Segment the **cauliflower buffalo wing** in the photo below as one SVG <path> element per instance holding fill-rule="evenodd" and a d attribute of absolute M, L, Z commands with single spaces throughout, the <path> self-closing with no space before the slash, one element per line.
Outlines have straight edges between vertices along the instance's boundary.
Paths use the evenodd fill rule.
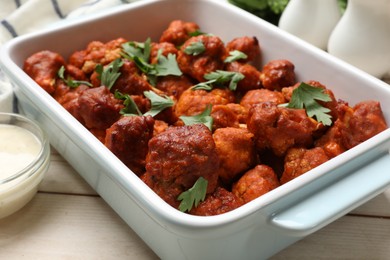
<path fill-rule="evenodd" d="M 251 201 L 272 190 L 276 188 L 280 185 L 278 178 L 272 168 L 266 165 L 257 165 L 257 166 L 243 174 L 243 176 L 233 185 L 232 192 L 238 197 L 242 199 L 244 203 Z"/>
<path fill-rule="evenodd" d="M 165 131 L 151 138 L 148 145 L 148 153 L 146 157 L 146 173 L 149 181 L 148 185 L 159 192 L 165 194 L 158 194 L 166 198 L 168 203 L 174 206 L 178 206 L 177 196 L 182 192 L 190 188 L 200 176 L 208 180 L 207 193 L 211 193 L 216 189 L 218 178 L 219 158 L 216 151 L 216 146 L 211 133 L 205 125 L 201 124 L 196 124 L 191 126 L 178 126 L 169 128 Z M 172 194 L 166 193 L 166 191 L 174 191 Z M 161 189 L 161 187 L 168 187 L 168 190 Z"/>
<path fill-rule="evenodd" d="M 150 116 L 124 116 L 114 123 L 107 129 L 104 143 L 108 149 L 109 149 L 127 166 L 135 173 L 138 175 L 142 175 L 145 171 L 145 159 L 148 152 L 148 142 L 153 136 L 154 126 L 155 120 Z"/>

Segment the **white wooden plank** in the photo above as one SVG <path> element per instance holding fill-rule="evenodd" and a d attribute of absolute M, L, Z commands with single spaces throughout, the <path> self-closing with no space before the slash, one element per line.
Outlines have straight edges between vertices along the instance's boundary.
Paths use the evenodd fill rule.
<path fill-rule="evenodd" d="M 91 186 L 65 161 L 62 156 L 57 153 L 54 149 L 52 149 L 51 156 L 51 160 L 49 168 L 39 188 L 40 191 L 47 192 L 63 193 L 76 194 L 95 195 L 97 194 Z"/>
<path fill-rule="evenodd" d="M 0 220 L 0 259 L 77 259 L 157 259 L 155 255 L 144 243 L 109 207 L 100 197 L 86 196 L 77 196 L 39 193 L 28 205 L 15 214 L 4 219 Z"/>
<path fill-rule="evenodd" d="M 345 216 L 329 225 L 321 230 L 311 235 L 282 251 L 273 257 L 272 260 L 287 259 L 372 259 L 381 260 L 390 259 L 390 219 L 372 218 L 363 217 Z"/>

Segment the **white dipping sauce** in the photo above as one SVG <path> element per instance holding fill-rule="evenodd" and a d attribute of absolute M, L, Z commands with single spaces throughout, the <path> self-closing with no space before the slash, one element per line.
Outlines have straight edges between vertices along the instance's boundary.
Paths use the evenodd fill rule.
<path fill-rule="evenodd" d="M 17 126 L 13 125 L 0 125 L 0 180 L 3 180 L 21 171 L 27 166 L 34 161 L 39 153 L 42 147 L 40 142 L 36 136 L 27 130 Z"/>
<path fill-rule="evenodd" d="M 38 137 L 28 130 L 16 125 L 0 124 L 0 219 L 12 214 L 20 209 L 31 200 L 38 190 L 38 186 L 48 168 L 49 162 L 49 153 L 50 149 L 47 143 L 43 143 L 43 139 Z M 15 116 L 17 120 L 27 123 L 26 121 Z M 7 114 L 6 117 L 12 117 Z M 28 123 L 31 128 L 31 123 Z"/>

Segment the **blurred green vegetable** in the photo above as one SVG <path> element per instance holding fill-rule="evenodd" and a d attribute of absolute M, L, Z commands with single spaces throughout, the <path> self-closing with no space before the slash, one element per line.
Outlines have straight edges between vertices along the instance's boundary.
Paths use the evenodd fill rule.
<path fill-rule="evenodd" d="M 342 14 L 343 14 L 346 8 L 348 0 L 338 0 L 338 3 Z"/>
<path fill-rule="evenodd" d="M 231 3 L 255 15 L 276 25 L 278 23 L 280 16 L 285 8 L 289 1 L 290 0 L 227 0 Z"/>
<path fill-rule="evenodd" d="M 288 4 L 289 0 L 228 0 L 230 3 L 235 5 L 263 19 L 273 24 L 277 25 L 279 21 L 281 15 Z M 344 13 L 348 0 L 338 0 L 339 8 L 340 6 L 341 13 Z"/>

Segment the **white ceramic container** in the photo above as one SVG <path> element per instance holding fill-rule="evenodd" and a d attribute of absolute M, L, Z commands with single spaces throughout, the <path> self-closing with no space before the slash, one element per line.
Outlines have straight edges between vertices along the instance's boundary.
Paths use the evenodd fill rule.
<path fill-rule="evenodd" d="M 328 44 L 328 52 L 333 55 L 344 60 L 349 63 L 367 72 L 376 77 L 380 78 L 390 71 L 390 0 L 377 0 L 373 1 L 359 0 L 349 0 L 344 14 L 342 18 L 335 28 L 330 37 Z"/>
<path fill-rule="evenodd" d="M 26 205 L 34 196 L 38 190 L 38 187 L 48 169 L 50 160 L 50 151 L 49 140 L 38 124 L 21 115 L 9 113 L 0 113 L 0 208 L 0 219 L 8 216 L 14 213 Z"/>
<path fill-rule="evenodd" d="M 337 0 L 290 0 L 280 18 L 278 26 L 282 29 L 324 50 L 326 50 L 329 38 L 334 28 L 341 17 L 341 12 L 339 8 Z"/>
<path fill-rule="evenodd" d="M 5 45 L 0 54 L 1 67 L 12 78 L 20 110 L 41 123 L 49 136 L 52 144 L 61 154 L 154 251 L 161 259 L 262 259 L 267 258 L 296 241 L 316 231 L 382 192 L 390 183 L 389 166 L 390 129 L 385 131 L 356 147 L 303 175 L 251 202 L 233 211 L 218 216 L 202 217 L 185 214 L 169 206 L 147 186 L 87 130 L 21 70 L 24 59 L 36 51 L 48 49 L 58 52 L 66 57 L 75 50 L 82 49 L 92 40 L 106 41 L 121 36 L 132 40 L 143 41 L 149 36 L 156 40 L 172 19 L 178 19 L 197 22 L 204 31 L 218 35 L 225 41 L 244 35 L 255 36 L 259 39 L 263 53 L 262 63 L 272 59 L 289 59 L 295 64 L 298 78 L 303 81 L 315 79 L 333 89 L 337 97 L 347 100 L 352 104 L 365 99 L 374 99 L 380 101 L 387 121 L 390 122 L 390 89 L 387 84 L 331 56 L 315 47 L 236 7 L 217 0 L 147 0 L 125 6 L 57 28 L 18 38 Z"/>

